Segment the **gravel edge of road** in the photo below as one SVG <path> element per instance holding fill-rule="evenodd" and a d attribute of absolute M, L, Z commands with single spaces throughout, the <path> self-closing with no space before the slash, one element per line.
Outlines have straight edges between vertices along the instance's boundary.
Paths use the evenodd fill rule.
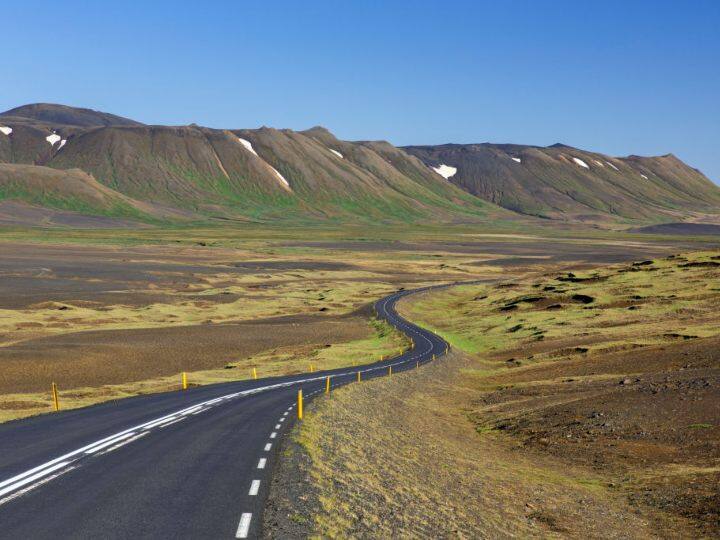
<path fill-rule="evenodd" d="M 282 538 L 287 539 L 305 539 L 311 537 L 315 530 L 315 517 L 321 510 L 319 495 L 312 481 L 310 474 L 312 460 L 301 444 L 297 442 L 300 426 L 296 424 L 287 436 L 283 437 L 276 466 L 273 472 L 263 516 L 262 535 L 264 539 Z"/>

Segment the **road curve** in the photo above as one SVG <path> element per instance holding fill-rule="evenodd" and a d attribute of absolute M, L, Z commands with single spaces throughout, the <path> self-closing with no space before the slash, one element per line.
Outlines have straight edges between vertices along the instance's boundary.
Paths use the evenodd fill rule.
<path fill-rule="evenodd" d="M 330 375 L 333 387 L 356 381 L 358 370 L 363 380 L 387 374 L 389 365 L 397 372 L 413 368 L 445 353 L 448 344 L 436 335 L 398 316 L 395 307 L 397 299 L 429 288 L 400 291 L 376 302 L 377 315 L 412 339 L 413 348 L 400 356 L 355 368 L 338 369 L 309 374 L 216 384 L 175 392 L 147 395 L 0 424 L 0 538 L 18 539 L 73 538 L 254 538 L 261 534 L 262 514 L 280 440 L 294 423 L 297 392 L 301 387 L 306 400 L 324 391 L 326 378 Z"/>

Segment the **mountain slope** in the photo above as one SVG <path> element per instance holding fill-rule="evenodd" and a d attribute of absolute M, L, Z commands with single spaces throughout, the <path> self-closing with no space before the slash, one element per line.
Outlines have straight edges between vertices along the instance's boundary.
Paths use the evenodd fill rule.
<path fill-rule="evenodd" d="M 452 183 L 481 198 L 520 213 L 556 219 L 602 222 L 612 220 L 665 221 L 687 219 L 716 219 L 720 211 L 720 189 L 698 171 L 689 167 L 673 156 L 615 158 L 558 144 L 548 147 L 488 144 L 450 145 L 435 146 L 410 146 L 403 149 L 439 171 Z"/>
<path fill-rule="evenodd" d="M 38 103 L 21 106 L 0 114 L 0 123 L 4 120 L 10 120 L 14 122 L 24 121 L 30 123 L 39 123 L 83 127 L 124 126 L 141 126 L 139 122 L 108 113 L 82 108 L 72 107 L 56 104 Z"/>
<path fill-rule="evenodd" d="M 0 135 L 0 161 L 41 165 L 59 169 L 81 168 L 106 186 L 133 199 L 152 202 L 211 218 L 293 219 L 414 221 L 431 218 L 447 221 L 483 218 L 490 213 L 504 216 L 506 212 L 462 191 L 431 171 L 419 161 L 386 143 L 351 143 L 338 140 L 322 127 L 300 132 L 268 128 L 232 130 L 211 129 L 198 126 L 134 126 L 119 125 L 83 128 L 77 126 L 11 122 L 12 116 L 0 117 L 13 132 Z"/>
<path fill-rule="evenodd" d="M 90 175 L 80 169 L 59 170 L 47 167 L 22 164 L 12 164 L 2 163 L 0 167 L 0 201 L 19 201 L 32 206 L 56 210 L 74 212 L 86 215 L 137 219 L 146 221 L 158 218 L 180 217 L 176 213 L 158 208 L 144 202 L 134 200 L 114 191 L 98 182 Z"/>

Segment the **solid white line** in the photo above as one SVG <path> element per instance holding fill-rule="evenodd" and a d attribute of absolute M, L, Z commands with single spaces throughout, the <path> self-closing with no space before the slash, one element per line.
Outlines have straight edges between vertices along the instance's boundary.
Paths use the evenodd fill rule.
<path fill-rule="evenodd" d="M 56 464 L 41 471 L 33 475 L 27 477 L 4 488 L 0 490 L 0 496 L 1 496 L 27 484 L 32 482 L 52 472 L 68 465 L 73 461 L 65 461 Z"/>
<path fill-rule="evenodd" d="M 252 513 L 242 513 L 240 521 L 236 533 L 236 538 L 242 539 L 248 537 L 250 523 L 252 518 Z"/>
<path fill-rule="evenodd" d="M 266 464 L 266 458 L 260 458 L 260 459 L 257 466 L 258 469 L 264 469 Z"/>
<path fill-rule="evenodd" d="M 272 439 L 276 438 L 277 434 L 276 432 L 272 432 L 270 435 L 271 440 Z"/>
<path fill-rule="evenodd" d="M 270 451 L 271 447 L 272 449 L 272 445 L 271 443 L 267 443 L 264 448 L 264 451 Z"/>
<path fill-rule="evenodd" d="M 252 481 L 251 486 L 249 492 L 249 496 L 256 496 L 258 493 L 260 485 L 260 480 L 256 480 L 258 479 Z"/>
<path fill-rule="evenodd" d="M 26 486 L 23 488 L 12 493 L 6 497 L 0 499 L 0 506 L 17 498 L 18 498 L 32 490 L 57 478 L 77 468 L 77 466 L 69 466 L 49 476 L 44 477 L 38 481 Z"/>

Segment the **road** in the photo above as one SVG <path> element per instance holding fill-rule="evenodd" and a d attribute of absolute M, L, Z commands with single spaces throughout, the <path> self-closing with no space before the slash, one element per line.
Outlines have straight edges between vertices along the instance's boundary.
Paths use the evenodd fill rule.
<path fill-rule="evenodd" d="M 363 380 L 396 372 L 414 368 L 446 352 L 446 341 L 400 317 L 395 310 L 396 300 L 415 291 L 400 291 L 375 303 L 377 314 L 413 340 L 413 348 L 398 357 L 358 367 L 301 375 L 209 385 L 181 391 L 128 398 L 91 407 L 38 416 L 0 425 L 0 538 L 20 539 L 73 538 L 256 538 L 261 534 L 262 516 L 269 483 L 281 441 L 296 420 L 297 391 L 302 389 L 306 402 L 323 393 L 328 375 L 333 387 L 357 381 L 358 370 Z"/>

